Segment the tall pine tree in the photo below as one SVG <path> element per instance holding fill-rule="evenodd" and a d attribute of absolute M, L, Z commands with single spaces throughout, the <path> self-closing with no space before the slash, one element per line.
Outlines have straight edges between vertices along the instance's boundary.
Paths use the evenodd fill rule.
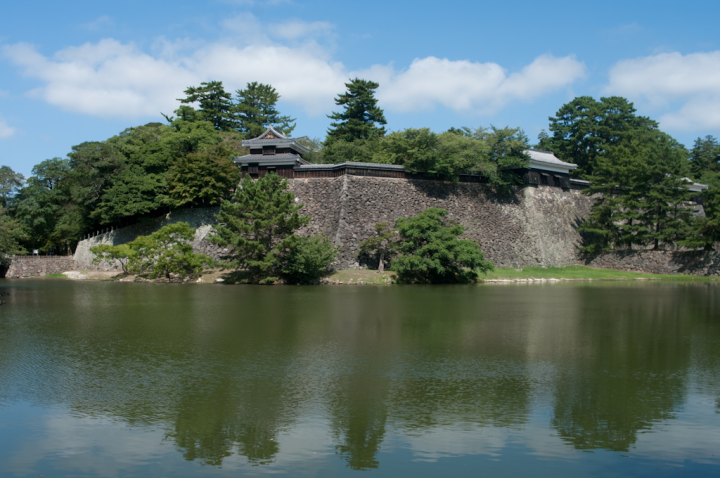
<path fill-rule="evenodd" d="M 657 130 L 658 124 L 646 117 L 637 116 L 634 106 L 624 98 L 618 97 L 601 98 L 599 102 L 592 97 L 585 96 L 576 98 L 559 109 L 555 117 L 549 117 L 551 137 L 546 134 L 539 137 L 539 148 L 551 151 L 562 160 L 577 164 L 578 168 L 572 173 L 577 177 L 586 177 L 592 175 L 599 159 L 608 153 L 609 149 L 619 145 L 633 136 L 636 131 L 650 131 Z"/>
<path fill-rule="evenodd" d="M 233 115 L 233 106 L 231 101 L 232 95 L 225 91 L 222 82 L 214 81 L 209 82 L 202 82 L 200 87 L 190 87 L 185 90 L 186 98 L 182 99 L 177 99 L 183 104 L 187 104 L 198 103 L 202 120 L 211 122 L 216 130 L 226 131 L 230 131 L 236 128 L 236 122 Z M 182 108 L 175 112 L 179 117 L 183 117 L 187 116 L 188 112 L 184 110 Z"/>
<path fill-rule="evenodd" d="M 350 83 L 346 83 L 347 92 L 339 95 L 335 100 L 336 104 L 345 108 L 341 113 L 335 112 L 327 117 L 334 120 L 327 134 L 326 145 L 330 144 L 338 140 L 349 142 L 376 139 L 385 135 L 386 129 L 381 126 L 387 124 L 383 111 L 377 105 L 377 100 L 374 95 L 374 91 L 379 87 L 379 83 L 355 78 Z"/>
<path fill-rule="evenodd" d="M 247 83 L 246 89 L 236 91 L 236 98 L 235 113 L 238 123 L 237 127 L 243 133 L 246 138 L 253 138 L 262 134 L 270 124 L 276 129 L 284 134 L 289 136 L 296 126 L 294 123 L 295 119 L 288 116 L 280 115 L 276 108 L 276 104 L 280 96 L 272 86 L 256 82 Z"/>

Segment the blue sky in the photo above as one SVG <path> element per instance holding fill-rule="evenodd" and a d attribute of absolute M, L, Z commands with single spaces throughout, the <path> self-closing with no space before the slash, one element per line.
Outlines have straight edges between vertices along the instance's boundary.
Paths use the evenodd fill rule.
<path fill-rule="evenodd" d="M 4 2 L 0 9 L 0 163 L 28 175 L 33 165 L 47 158 L 66 155 L 73 144 L 107 138 L 131 126 L 162 120 L 159 112 L 172 113 L 184 87 L 218 79 L 233 91 L 254 80 L 274 85 L 281 95 L 279 111 L 297 118 L 296 136 L 323 137 L 330 121 L 324 116 L 334 110 L 333 97 L 343 91 L 346 78 L 357 76 L 380 82 L 378 97 L 391 130 L 426 126 L 438 132 L 453 126 L 521 126 L 533 141 L 561 105 L 577 96 L 622 95 L 634 102 L 640 113 L 660 121 L 661 127 L 689 147 L 697 136 L 720 135 L 720 38 L 716 25 L 720 7 L 719 1 L 603 1 L 405 2 L 369 1 L 362 2 L 217 0 L 204 2 L 127 0 L 122 2 Z"/>

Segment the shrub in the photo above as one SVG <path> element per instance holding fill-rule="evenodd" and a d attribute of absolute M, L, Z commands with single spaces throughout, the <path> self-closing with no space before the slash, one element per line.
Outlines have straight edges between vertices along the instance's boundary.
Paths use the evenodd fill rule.
<path fill-rule="evenodd" d="M 330 267 L 337 255 L 337 248 L 331 244 L 329 240 L 320 235 L 308 237 L 298 237 L 294 246 L 287 255 L 285 259 L 285 264 L 282 271 L 283 275 L 288 282 L 297 283 L 310 283 L 317 280 L 327 274 L 331 271 Z"/>
<path fill-rule="evenodd" d="M 477 280 L 479 273 L 484 273 L 494 269 L 494 263 L 485 260 L 479 244 L 470 240 L 457 239 L 466 230 L 460 224 L 447 224 L 445 218 L 449 212 L 439 208 L 430 208 L 416 216 L 397 220 L 396 225 L 400 238 L 400 254 L 392 263 L 393 270 L 397 272 L 399 282 L 408 283 L 448 283 L 469 282 Z"/>

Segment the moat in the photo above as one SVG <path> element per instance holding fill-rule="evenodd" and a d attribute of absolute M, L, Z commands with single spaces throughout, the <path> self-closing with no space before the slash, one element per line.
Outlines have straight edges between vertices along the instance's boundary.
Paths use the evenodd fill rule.
<path fill-rule="evenodd" d="M 574 476 L 707 476 L 720 474 L 720 284 L 627 282 L 445 286 L 310 286 L 282 287 L 113 283 L 54 280 L 1 280 L 0 313 L 0 476 L 181 476 L 285 473 L 290 475 L 333 476 L 367 471 L 380 476 L 420 475 L 495 476 L 561 475 Z"/>

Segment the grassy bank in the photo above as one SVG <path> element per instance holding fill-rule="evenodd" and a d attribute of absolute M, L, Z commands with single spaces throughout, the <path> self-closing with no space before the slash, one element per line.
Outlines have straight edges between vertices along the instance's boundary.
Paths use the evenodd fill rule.
<path fill-rule="evenodd" d="M 496 280 L 526 280 L 535 279 L 582 280 L 663 280 L 686 281 L 708 281 L 717 280 L 717 277 L 705 277 L 685 275 L 654 274 L 631 272 L 606 269 L 600 269 L 583 266 L 551 267 L 546 268 L 538 267 L 525 267 L 521 269 L 507 268 L 498 268 L 480 279 L 491 281 Z"/>
<path fill-rule="evenodd" d="M 480 282 L 533 281 L 572 280 L 661 280 L 684 281 L 717 281 L 718 277 L 704 277 L 684 275 L 671 275 L 651 274 L 592 268 L 585 266 L 568 266 L 566 267 L 525 267 L 521 269 L 507 268 L 499 268 L 480 277 Z M 387 271 L 381 274 L 374 270 L 340 270 L 325 278 L 321 282 L 327 284 L 340 284 L 347 285 L 351 284 L 388 285 L 392 283 L 396 276 L 395 272 Z M 71 271 L 64 274 L 50 274 L 44 278 L 65 278 L 79 280 L 110 280 L 129 281 L 148 280 L 148 278 L 141 279 L 135 276 L 125 276 L 118 272 L 82 271 Z M 173 282 L 214 283 L 219 282 L 233 283 L 237 273 L 226 270 L 215 269 L 206 271 L 199 275 L 175 278 Z M 157 282 L 164 282 L 165 278 L 159 278 Z"/>

